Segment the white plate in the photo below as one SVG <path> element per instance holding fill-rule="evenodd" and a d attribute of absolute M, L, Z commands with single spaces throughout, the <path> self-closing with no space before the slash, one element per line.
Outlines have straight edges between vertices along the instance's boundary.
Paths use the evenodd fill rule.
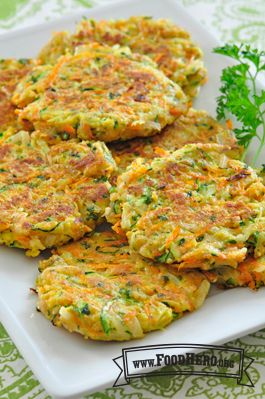
<path fill-rule="evenodd" d="M 122 348 L 143 345 L 152 345 L 172 343 L 190 343 L 207 344 L 222 343 L 261 328 L 265 325 L 265 288 L 255 292 L 245 289 L 236 289 L 228 291 L 221 291 L 207 299 L 205 305 L 199 310 L 174 323 L 163 331 L 149 334 L 144 339 L 127 343 L 99 343 L 85 340 L 76 334 L 70 334 L 62 329 L 55 328 L 40 314 L 35 311 L 36 297 L 29 291 L 29 287 L 33 287 L 37 271 L 37 259 L 29 259 L 19 250 L 1 247 L 0 260 L 0 318 L 25 359 L 47 391 L 55 397 L 66 398 L 75 397 L 80 398 L 82 394 L 112 386 L 118 375 L 118 369 L 111 359 L 121 355 Z M 212 48 L 219 44 L 174 0 L 131 0 L 120 3 L 114 3 L 85 12 L 86 16 L 100 19 L 126 17 L 133 15 L 145 15 L 157 17 L 169 17 L 189 31 L 205 53 L 205 62 L 209 72 L 209 81 L 201 91 L 195 107 L 205 109 L 214 114 L 216 106 L 215 100 L 218 94 L 220 72 L 228 63 L 224 57 L 212 54 Z M 3 35 L 0 39 L 0 57 L 26 57 L 35 56 L 40 48 L 49 38 L 52 31 L 64 29 L 73 29 L 76 22 L 82 17 L 84 13 L 53 22 Z"/>

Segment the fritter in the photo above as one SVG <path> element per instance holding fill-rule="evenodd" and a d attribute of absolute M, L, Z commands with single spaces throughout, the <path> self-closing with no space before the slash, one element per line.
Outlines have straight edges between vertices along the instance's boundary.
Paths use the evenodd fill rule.
<path fill-rule="evenodd" d="M 119 139 L 124 140 L 140 136 L 149 136 L 159 132 L 168 124 L 172 123 L 181 115 L 187 111 L 187 99 L 178 85 L 166 78 L 164 74 L 155 68 L 150 60 L 146 57 L 132 54 L 129 49 L 116 47 L 111 48 L 93 44 L 74 55 L 62 56 L 55 66 L 43 66 L 33 70 L 18 87 L 13 97 L 13 101 L 20 107 L 24 107 L 19 113 L 19 120 L 28 128 L 30 124 L 37 130 L 48 133 L 51 142 L 77 137 L 88 140 L 100 140 L 108 142 Z"/>
<path fill-rule="evenodd" d="M 26 255 L 37 256 L 41 250 L 66 243 L 71 239 L 77 240 L 92 229 L 102 221 L 105 209 L 109 204 L 109 191 L 111 186 L 108 179 L 115 167 L 114 162 L 104 143 L 98 142 L 91 143 L 85 142 L 63 142 L 50 148 L 38 139 L 35 134 L 30 136 L 28 132 L 20 132 L 7 139 L 0 149 L 0 243 L 15 247 L 27 249 Z"/>
<path fill-rule="evenodd" d="M 136 157 L 141 157 L 147 159 L 151 159 L 162 156 L 169 151 L 174 151 L 182 147 L 187 144 L 194 143 L 216 143 L 226 145 L 232 148 L 228 150 L 228 155 L 234 158 L 240 158 L 243 149 L 237 144 L 237 140 L 232 132 L 220 124 L 205 111 L 200 111 L 190 108 L 187 114 L 182 116 L 173 124 L 166 127 L 160 134 L 147 138 L 139 138 L 124 142 L 112 143 L 109 147 L 120 171 L 124 171 L 128 165 L 135 160 Z"/>
<path fill-rule="evenodd" d="M 38 131 L 31 135 L 27 132 L 21 131 L 16 134 L 6 139 L 2 144 L 0 148 L 0 163 L 1 167 L 0 180 L 0 184 L 24 183 L 29 182 L 31 186 L 48 185 L 52 178 L 52 184 L 58 187 L 62 187 L 84 181 L 84 179 L 93 177 L 97 178 L 99 182 L 107 180 L 116 167 L 116 165 L 109 151 L 103 142 L 79 142 L 74 140 L 60 143 L 50 147 L 40 139 Z M 35 179 L 39 178 L 39 182 Z"/>
<path fill-rule="evenodd" d="M 217 283 L 217 285 L 227 288 L 242 287 L 247 286 L 252 289 L 257 289 L 260 287 L 265 285 L 265 256 L 256 259 L 252 256 L 249 256 L 246 260 L 239 264 L 239 266 L 235 269 L 228 266 L 224 266 L 214 269 L 210 271 L 206 271 L 205 274 L 211 283 Z"/>
<path fill-rule="evenodd" d="M 45 142 L 40 142 L 39 145 L 32 140 L 27 132 L 21 131 L 9 137 L 5 137 L 2 142 L 0 148 L 0 188 L 9 185 L 30 182 L 42 175 L 42 171 L 46 169 L 48 160 L 47 158 L 47 154 L 49 150 Z M 39 180 L 41 183 L 42 177 Z"/>
<path fill-rule="evenodd" d="M 37 289 L 39 298 L 38 307 L 45 316 L 56 326 L 62 326 L 71 332 L 78 332 L 86 338 L 109 341 L 113 340 L 122 341 L 143 337 L 145 333 L 163 328 L 175 319 L 179 318 L 186 312 L 193 311 L 202 305 L 207 295 L 209 288 L 209 283 L 202 273 L 196 271 L 186 272 L 179 272 L 172 268 L 156 264 L 130 255 L 127 240 L 110 231 L 95 233 L 89 237 L 57 249 L 55 253 L 51 258 L 40 263 L 41 273 L 37 280 Z"/>
<path fill-rule="evenodd" d="M 40 188 L 31 188 L 24 184 L 13 184 L 0 188 L 0 243 L 8 246 L 27 249 L 26 255 L 31 256 L 37 256 L 41 250 L 66 243 L 71 239 L 77 240 L 91 230 L 83 221 L 77 206 L 72 197 L 64 192 L 54 190 L 44 191 Z"/>
<path fill-rule="evenodd" d="M 15 59 L 2 59 L 0 62 L 0 135 L 4 134 L 3 132 L 9 128 L 12 128 L 16 131 L 18 127 L 17 117 L 15 113 L 15 106 L 12 104 L 11 99 L 14 91 L 19 81 L 29 72 L 32 67 L 32 61 L 27 59 L 13 60 Z"/>
<path fill-rule="evenodd" d="M 117 178 L 117 190 L 111 194 L 111 207 L 106 210 L 107 219 L 116 225 L 117 232 L 120 228 L 126 232 L 131 248 L 143 256 L 164 263 L 174 263 L 180 268 L 200 268 L 204 270 L 211 269 L 221 265 L 235 267 L 244 260 L 247 254 L 252 251 L 255 257 L 263 256 L 265 252 L 265 219 L 264 215 L 265 197 L 265 186 L 255 171 L 242 162 L 228 158 L 225 154 L 228 147 L 216 144 L 198 144 L 187 145 L 163 158 L 156 158 L 150 161 L 139 158 L 128 167 L 126 171 Z"/>
<path fill-rule="evenodd" d="M 206 79 L 206 71 L 202 59 L 203 55 L 201 49 L 192 41 L 188 32 L 166 19 L 153 19 L 149 17 L 138 16 L 127 19 L 103 21 L 99 21 L 83 19 L 78 26 L 74 35 L 70 35 L 65 32 L 61 32 L 55 35 L 40 53 L 40 60 L 44 63 L 53 63 L 59 55 L 69 52 L 73 52 L 76 47 L 92 42 L 96 42 L 112 46 L 117 44 L 121 46 L 128 46 L 133 52 L 149 56 L 165 74 L 168 77 L 181 86 L 184 92 L 191 98 L 196 96 L 201 85 L 205 83 Z"/>

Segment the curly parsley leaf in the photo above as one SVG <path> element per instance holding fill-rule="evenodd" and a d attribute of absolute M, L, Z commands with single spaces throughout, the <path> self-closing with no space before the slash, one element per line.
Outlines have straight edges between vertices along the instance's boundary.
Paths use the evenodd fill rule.
<path fill-rule="evenodd" d="M 213 50 L 214 53 L 225 55 L 237 61 L 238 64 L 225 68 L 222 73 L 221 78 L 221 82 L 220 95 L 217 99 L 217 119 L 227 119 L 230 113 L 235 116 L 240 123 L 240 127 L 233 129 L 238 141 L 245 149 L 245 153 L 251 142 L 254 137 L 258 139 L 259 145 L 253 159 L 253 164 L 255 165 L 265 145 L 265 90 L 257 90 L 257 79 L 265 74 L 265 51 L 260 51 L 253 49 L 248 45 L 241 44 L 240 46 L 227 44 L 222 47 L 218 47 Z M 261 133 L 257 133 L 259 128 L 261 128 Z"/>

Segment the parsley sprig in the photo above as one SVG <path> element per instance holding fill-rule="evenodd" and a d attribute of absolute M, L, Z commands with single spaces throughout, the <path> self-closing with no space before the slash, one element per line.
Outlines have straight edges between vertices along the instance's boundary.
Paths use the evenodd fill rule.
<path fill-rule="evenodd" d="M 225 55 L 237 61 L 236 65 L 230 66 L 224 69 L 221 76 L 221 80 L 222 84 L 220 90 L 221 94 L 217 99 L 217 119 L 228 119 L 229 113 L 235 116 L 241 127 L 233 129 L 239 143 L 245 148 L 243 159 L 251 142 L 254 137 L 258 138 L 259 144 L 257 150 L 252 161 L 255 165 L 265 145 L 265 90 L 258 90 L 257 85 L 257 78 L 264 77 L 265 67 L 265 51 L 260 51 L 253 49 L 248 45 L 241 44 L 240 46 L 227 44 L 222 47 L 218 47 L 213 50 L 214 53 Z"/>

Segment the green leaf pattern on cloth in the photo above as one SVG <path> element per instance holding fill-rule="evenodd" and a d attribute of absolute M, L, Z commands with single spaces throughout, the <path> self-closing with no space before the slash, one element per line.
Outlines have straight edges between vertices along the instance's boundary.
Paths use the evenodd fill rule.
<path fill-rule="evenodd" d="M 182 0 L 183 5 L 194 15 L 222 42 L 246 42 L 254 45 L 260 49 L 265 49 L 265 0 Z"/>
<path fill-rule="evenodd" d="M 234 379 L 211 377 L 186 376 L 148 377 L 132 380 L 130 386 L 119 388 L 111 388 L 89 395 L 85 395 L 83 399 L 150 399 L 171 398 L 182 399 L 186 398 L 201 399 L 265 399 L 265 329 L 228 343 L 227 345 L 244 349 L 245 354 L 255 359 L 248 371 L 255 386 L 254 388 L 237 385 Z M 181 0 L 180 2 L 210 31 L 221 41 L 240 42 L 244 41 L 265 50 L 265 0 Z M 102 3 L 109 4 L 111 0 L 10 0 L 0 0 L 0 33 L 57 18 L 64 14 L 69 14 L 89 8 L 94 4 Z M 2 325 L 0 323 L 0 399 L 52 399 L 44 390 L 26 364 Z"/>
<path fill-rule="evenodd" d="M 60 18 L 62 15 L 71 13 L 81 11 L 92 6 L 92 1 L 88 0 L 0 0 L 0 33 L 5 32 L 10 29 L 15 29 L 48 21 L 56 18 Z"/>

